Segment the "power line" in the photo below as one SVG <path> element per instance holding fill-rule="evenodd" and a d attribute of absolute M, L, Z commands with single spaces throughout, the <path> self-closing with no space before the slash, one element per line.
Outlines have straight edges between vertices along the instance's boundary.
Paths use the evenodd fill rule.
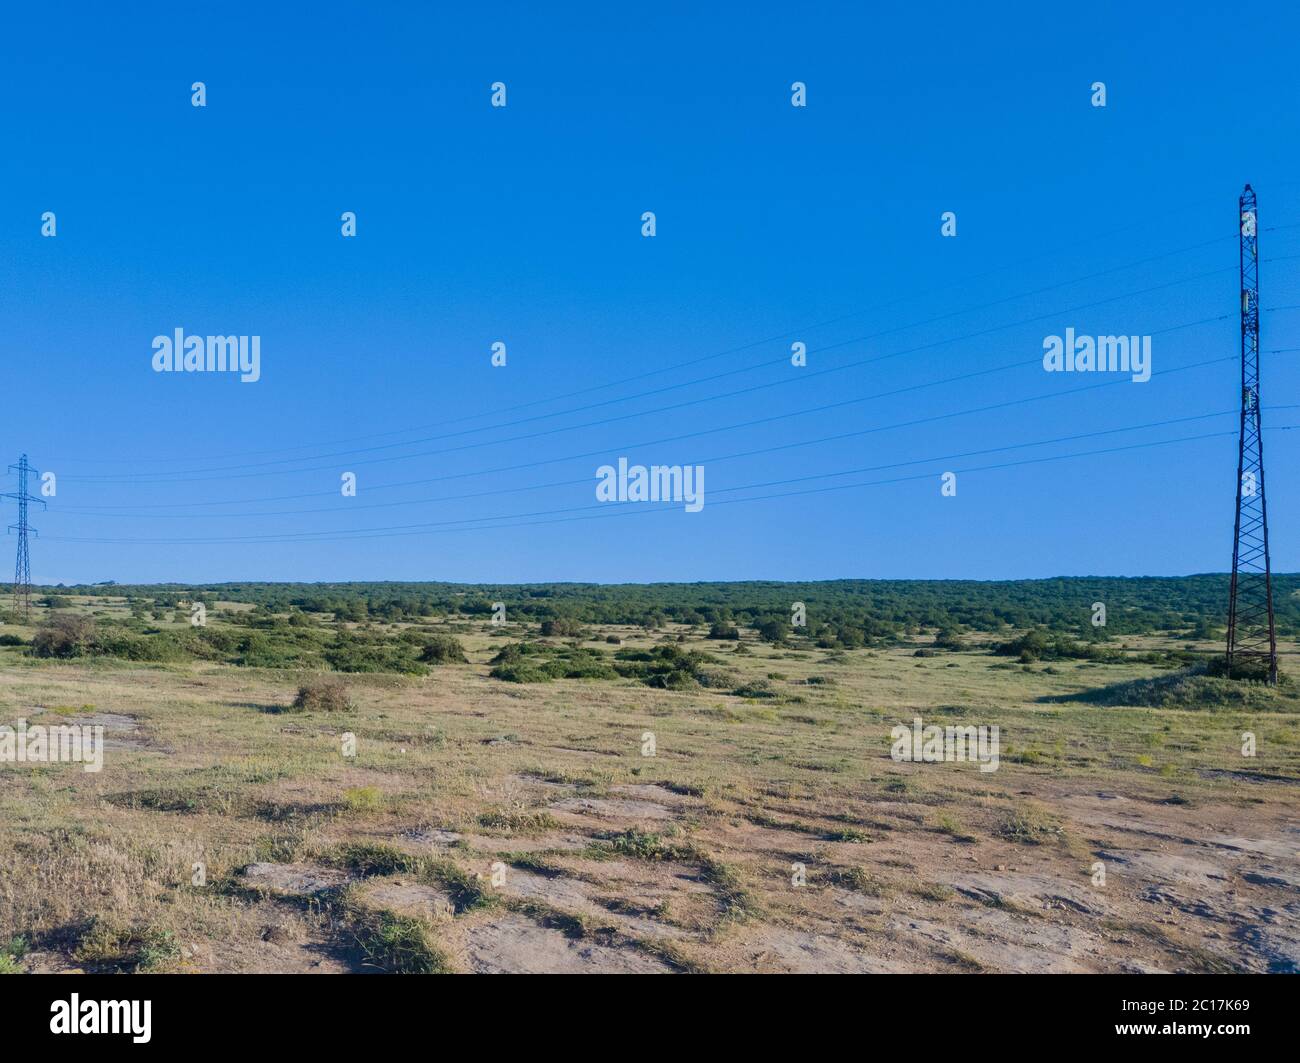
<path fill-rule="evenodd" d="M 676 435 L 614 446 L 606 446 L 583 452 L 490 469 L 448 474 L 392 484 L 368 486 L 367 491 L 415 486 L 523 470 L 585 458 L 601 457 L 615 450 L 624 451 L 741 429 L 816 413 L 923 389 L 938 384 L 963 381 L 972 377 L 1040 363 L 1039 358 L 932 382 L 818 406 Z M 972 414 L 1002 409 L 1129 383 L 1122 377 L 1064 391 L 1050 392 L 894 424 L 851 431 L 806 442 L 789 443 L 714 459 L 754 456 L 799 446 L 830 442 Z M 284 501 L 307 497 L 335 496 L 333 491 L 244 500 L 172 504 L 193 507 L 268 501 Z M 1163 370 L 1161 376 L 1203 368 L 1236 359 L 1231 356 Z M 98 508 L 144 508 L 137 505 Z M 1189 326 L 1170 326 L 1166 331 Z"/>
<path fill-rule="evenodd" d="M 1234 414 L 1235 409 L 1088 432 L 1025 443 L 1007 445 L 907 461 L 885 466 L 875 466 L 799 477 L 799 481 L 831 477 L 934 461 L 941 461 L 1038 446 L 1184 423 Z M 590 484 L 593 477 L 586 476 L 571 480 L 467 494 L 382 503 L 348 508 L 348 512 L 417 505 L 423 505 L 541 489 Z M 216 514 L 185 513 L 147 514 L 148 519 L 254 519 L 263 517 L 328 513 L 338 514 L 342 512 L 336 504 L 330 507 L 250 513 Z M 822 441 L 812 440 L 779 445 L 739 454 L 710 458 L 682 464 L 709 465 L 737 458 L 769 453 Z M 84 513 L 92 515 L 139 519 L 140 514 L 132 512 L 99 513 L 92 508 L 64 508 L 60 511 Z M 1299 405 L 1269 408 L 1282 409 L 1300 408 Z M 838 441 L 843 436 L 827 437 Z M 778 483 L 795 481 L 772 481 Z"/>
<path fill-rule="evenodd" d="M 449 437 L 434 436 L 392 445 L 291 460 L 317 460 L 330 457 L 346 458 L 351 465 L 364 465 L 434 456 L 544 437 L 667 412 L 814 379 L 864 366 L 1033 323 L 1220 274 L 1229 270 L 1219 269 L 1187 278 L 1117 295 L 966 334 L 807 373 L 803 372 L 767 383 L 642 411 L 537 432 L 382 458 L 355 460 L 355 455 L 370 450 L 413 445 Z M 238 469 L 256 469 L 287 462 L 274 461 L 181 471 L 173 473 L 144 473 L 127 477 L 95 475 L 83 476 L 65 475 L 64 479 L 95 483 L 179 483 L 231 479 L 240 479 L 336 469 L 334 464 L 270 471 L 241 473 L 228 476 L 213 476 L 208 474 Z M 825 346 L 808 353 L 820 353 L 862 341 L 860 337 Z M 1217 318 L 1206 318 L 1196 324 L 1225 319 L 1231 315 L 1221 315 Z M 491 428 L 510 428 L 512 423 L 504 423 Z M 690 382 L 702 383 L 713 377 Z M 783 356 L 780 364 L 788 364 Z M 1156 330 L 1152 335 L 1168 330 Z"/>
<path fill-rule="evenodd" d="M 710 361 L 821 328 L 872 312 L 988 277 L 1004 270 L 1046 258 L 1104 237 L 1095 236 L 1049 252 L 1034 256 L 920 293 L 911 293 L 900 298 L 848 313 L 811 325 L 789 330 L 771 337 L 598 385 L 479 414 L 467 415 L 433 424 L 366 435 L 340 440 L 284 448 L 285 452 L 380 438 L 454 424 L 529 408 L 602 390 Z M 1209 246 L 1235 237 L 1235 232 L 1232 236 L 1219 237 L 1110 268 L 1049 286 L 915 322 L 866 337 L 871 338 L 937 321 L 1042 293 Z M 187 459 L 140 458 L 136 459 L 66 459 L 68 463 L 97 464 L 123 462 L 132 464 L 182 461 Z M 1111 231 L 1111 235 L 1140 226 L 1140 222 Z M 1278 229 L 1300 228 L 1300 223 L 1274 227 Z M 260 454 L 261 450 L 244 453 Z M 759 368 L 770 363 L 760 363 Z"/>
<path fill-rule="evenodd" d="M 680 506 L 655 508 L 621 505 L 599 504 L 526 514 L 456 520 L 364 530 L 351 533 L 300 533 L 290 536 L 242 536 L 176 539 L 138 539 L 71 537 L 57 537 L 57 541 L 146 545 L 209 545 L 239 542 L 262 544 L 330 542 L 374 538 L 392 538 L 454 530 L 485 531 L 600 518 L 594 516 L 450 529 L 442 526 L 450 524 L 477 523 L 552 513 L 578 513 L 593 509 L 610 510 L 605 516 L 680 512 Z M 1074 453 L 951 470 L 959 474 L 995 470 L 1223 437 L 1236 434 L 1232 432 L 1218 432 Z M 712 506 L 753 502 L 913 481 L 933 478 L 933 472 L 875 481 L 830 486 L 713 502 Z M 752 484 L 722 491 L 759 489 L 769 484 Z"/>

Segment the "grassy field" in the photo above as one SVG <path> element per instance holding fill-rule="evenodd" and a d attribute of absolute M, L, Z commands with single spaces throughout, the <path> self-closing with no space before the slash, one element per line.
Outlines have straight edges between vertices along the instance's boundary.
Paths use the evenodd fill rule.
<path fill-rule="evenodd" d="M 932 631 L 888 647 L 824 650 L 807 641 L 709 640 L 700 626 L 591 626 L 581 639 L 539 637 L 537 627 L 429 620 L 420 629 L 457 637 L 468 662 L 433 664 L 426 675 L 331 674 L 345 686 L 346 707 L 293 706 L 305 673 L 207 662 L 148 664 L 105 658 L 36 659 L 22 646 L 0 647 L 0 724 L 102 723 L 108 743 L 100 773 L 72 764 L 0 764 L 0 970 L 249 971 L 1294 971 L 1300 968 L 1300 699 L 1291 685 L 1277 690 L 1184 674 L 1138 655 L 1175 646 L 1157 635 L 1122 639 L 1126 660 L 1026 662 L 989 652 L 993 634 L 966 633 L 961 650 L 932 650 Z M 700 652 L 711 683 L 664 690 L 630 677 L 513 682 L 490 675 L 502 647 L 523 641 L 556 650 Z M 891 759 L 891 729 L 919 717 L 926 725 L 999 727 L 1000 757 L 996 772 L 968 763 L 908 763 Z M 128 615 L 124 601 L 76 599 L 74 609 Z M 3 627 L 27 640 L 48 615 L 39 609 L 31 627 Z M 1243 756 L 1244 733 L 1254 735 L 1255 756 Z M 394 640 L 409 625 L 378 625 Z M 1297 671 L 1289 640 L 1283 670 Z"/>

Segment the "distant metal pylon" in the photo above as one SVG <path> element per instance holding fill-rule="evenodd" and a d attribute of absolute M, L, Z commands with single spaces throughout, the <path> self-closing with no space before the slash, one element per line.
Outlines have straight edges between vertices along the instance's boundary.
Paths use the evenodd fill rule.
<path fill-rule="evenodd" d="M 45 506 L 44 499 L 28 494 L 29 476 L 39 472 L 30 466 L 27 455 L 23 454 L 17 463 L 9 466 L 9 471 L 16 471 L 18 475 L 18 488 L 16 492 L 2 493 L 0 497 L 16 500 L 18 504 L 18 524 L 9 526 L 9 531 L 18 533 L 18 543 L 13 592 L 15 610 L 24 622 L 30 618 L 31 581 L 30 568 L 29 534 L 36 534 L 35 529 L 30 528 L 28 522 L 28 508 L 30 501 Z"/>
<path fill-rule="evenodd" d="M 1262 439 L 1259 352 L 1258 224 L 1256 195 L 1248 184 L 1239 200 L 1241 303 L 1241 410 L 1236 512 L 1226 656 L 1229 673 L 1244 664 L 1256 663 L 1264 666 L 1269 684 L 1277 681 L 1276 639 L 1272 593 Z"/>

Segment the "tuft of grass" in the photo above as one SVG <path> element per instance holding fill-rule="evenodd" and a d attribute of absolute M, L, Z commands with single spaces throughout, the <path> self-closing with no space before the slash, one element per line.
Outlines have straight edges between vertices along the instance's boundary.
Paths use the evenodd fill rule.
<path fill-rule="evenodd" d="M 421 873 L 427 862 L 426 858 L 410 854 L 391 846 L 378 843 L 346 843 L 323 855 L 323 859 L 334 866 L 346 868 L 357 872 L 364 877 L 372 875 L 391 875 L 401 873 Z"/>
<path fill-rule="evenodd" d="M 1013 762 L 1030 766 L 1044 763 L 1046 759 L 1045 755 L 1040 749 L 1029 747 L 1021 750 L 1008 751 L 1006 758 Z"/>
<path fill-rule="evenodd" d="M 431 940 L 428 930 L 419 920 L 385 911 L 372 911 L 351 906 L 348 910 L 348 927 L 356 945 L 363 955 L 366 963 L 387 973 L 406 974 L 434 974 L 453 973 L 454 969 L 448 955 Z"/>
<path fill-rule="evenodd" d="M 980 973 L 986 970 L 984 964 L 972 955 L 961 950 L 953 949 L 939 954 L 942 958 L 970 973 Z"/>
<path fill-rule="evenodd" d="M 322 711 L 327 712 L 347 712 L 354 711 L 356 707 L 349 695 L 346 685 L 339 679 L 331 677 L 313 678 L 300 686 L 296 696 L 287 711 L 302 712 Z"/>
<path fill-rule="evenodd" d="M 544 926 L 558 930 L 567 937 L 577 940 L 593 937 L 599 930 L 593 917 L 587 914 L 566 912 L 537 905 L 528 906 L 529 913 Z"/>
<path fill-rule="evenodd" d="M 383 807 L 383 794 L 377 787 L 371 786 L 349 788 L 343 792 L 343 804 L 350 812 L 370 812 L 377 811 Z"/>
<path fill-rule="evenodd" d="M 737 871 L 729 865 L 710 857 L 702 857 L 702 877 L 713 886 L 720 911 L 720 925 L 747 921 L 757 917 L 760 913 L 758 902 L 745 887 Z"/>
<path fill-rule="evenodd" d="M 300 830 L 260 837 L 255 841 L 253 851 L 257 862 L 284 863 L 291 863 L 296 861 L 302 853 L 305 846 L 304 832 Z"/>
<path fill-rule="evenodd" d="M 605 836 L 596 843 L 596 847 L 611 853 L 649 861 L 677 860 L 686 861 L 698 859 L 699 855 L 692 846 L 675 843 L 654 832 L 627 829 L 623 832 Z"/>
<path fill-rule="evenodd" d="M 1027 803 L 1005 815 L 995 831 L 998 836 L 1015 843 L 1027 845 L 1037 845 L 1052 841 L 1065 841 L 1065 831 L 1058 821 L 1039 806 Z"/>
<path fill-rule="evenodd" d="M 16 936 L 0 944 L 0 975 L 22 973 L 23 969 L 20 962 L 27 951 L 27 942 L 25 938 L 20 936 Z"/>
<path fill-rule="evenodd" d="M 48 712 L 63 716 L 69 716 L 92 713 L 95 710 L 93 705 L 86 704 L 79 707 L 68 705 L 61 705 L 51 706 L 46 709 Z"/>
<path fill-rule="evenodd" d="M 218 785 L 162 787 L 108 795 L 104 799 L 117 806 L 131 810 L 144 810 L 190 814 L 245 815 L 254 811 L 254 803 L 248 794 L 238 791 L 234 786 Z"/>
<path fill-rule="evenodd" d="M 73 956 L 77 961 L 93 968 L 136 973 L 145 973 L 164 970 L 180 958 L 180 948 L 172 931 L 154 926 L 139 927 L 122 924 L 110 917 L 95 916 L 81 931 Z"/>
<path fill-rule="evenodd" d="M 953 898 L 955 891 L 950 887 L 941 883 L 923 882 L 912 888 L 911 892 L 919 898 L 934 902 L 943 902 Z"/>
<path fill-rule="evenodd" d="M 710 972 L 702 961 L 686 954 L 676 942 L 655 938 L 634 940 L 633 945 L 645 954 L 659 959 L 681 973 L 705 974 Z"/>
<path fill-rule="evenodd" d="M 546 877 L 557 877 L 565 873 L 564 869 L 555 863 L 554 858 L 543 852 L 533 851 L 508 853 L 502 855 L 501 859 L 510 866 Z"/>
<path fill-rule="evenodd" d="M 875 898 L 882 898 L 889 895 L 891 888 L 887 883 L 858 866 L 850 867 L 833 867 L 826 874 L 827 881 L 831 884 Z"/>
<path fill-rule="evenodd" d="M 478 875 L 471 875 L 450 860 L 433 860 L 427 862 L 421 870 L 421 877 L 433 884 L 441 887 L 448 892 L 457 913 L 489 907 L 497 902 L 498 896 L 491 891 L 487 880 Z"/>
<path fill-rule="evenodd" d="M 948 835 L 956 841 L 964 843 L 972 843 L 978 840 L 975 836 L 969 833 L 954 816 L 946 813 L 940 813 L 934 817 L 931 828 L 940 833 Z"/>
<path fill-rule="evenodd" d="M 504 832 L 511 835 L 528 836 L 538 835 L 557 828 L 559 824 L 550 813 L 544 810 L 538 811 L 527 811 L 517 809 L 496 810 L 485 813 L 479 817 L 479 822 L 483 827 Z"/>
<path fill-rule="evenodd" d="M 871 841 L 870 836 L 865 832 L 856 828 L 846 828 L 826 830 L 823 835 L 824 841 L 851 843 L 862 843 Z"/>

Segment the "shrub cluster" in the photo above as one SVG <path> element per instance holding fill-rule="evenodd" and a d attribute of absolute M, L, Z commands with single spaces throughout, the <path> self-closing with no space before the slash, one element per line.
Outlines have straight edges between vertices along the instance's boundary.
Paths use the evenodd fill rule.
<path fill-rule="evenodd" d="M 543 637 L 580 638 L 585 638 L 587 633 L 584 626 L 580 621 L 569 618 L 553 618 L 542 621 L 539 631 Z"/>
<path fill-rule="evenodd" d="M 647 650 L 625 649 L 616 652 L 614 667 L 621 676 L 637 679 L 651 687 L 677 690 L 704 687 L 716 688 L 730 686 L 732 682 L 730 675 L 718 669 L 706 667 L 717 663 L 717 659 L 703 652 L 683 650 L 674 643 Z"/>
<path fill-rule="evenodd" d="M 491 676 L 505 681 L 521 683 L 537 683 L 566 678 L 615 679 L 618 674 L 599 651 L 586 650 L 573 645 L 558 647 L 526 642 L 505 645 L 492 659 Z"/>
<path fill-rule="evenodd" d="M 356 708 L 349 695 L 346 685 L 339 679 L 330 677 L 321 677 L 309 680 L 301 685 L 292 703 L 292 710 L 297 711 L 310 711 L 343 712 L 352 711 Z"/>
<path fill-rule="evenodd" d="M 434 664 L 463 663 L 469 663 L 462 645 L 459 640 L 452 636 L 446 635 L 434 635 L 430 640 L 426 642 L 420 656 L 422 662 Z"/>
<path fill-rule="evenodd" d="M 1099 661 L 1118 659 L 1117 651 L 1095 644 L 1080 643 L 1064 634 L 1047 632 L 1036 629 L 1009 641 L 996 644 L 993 652 L 998 655 L 1018 657 L 1022 662 L 1079 659 Z"/>

